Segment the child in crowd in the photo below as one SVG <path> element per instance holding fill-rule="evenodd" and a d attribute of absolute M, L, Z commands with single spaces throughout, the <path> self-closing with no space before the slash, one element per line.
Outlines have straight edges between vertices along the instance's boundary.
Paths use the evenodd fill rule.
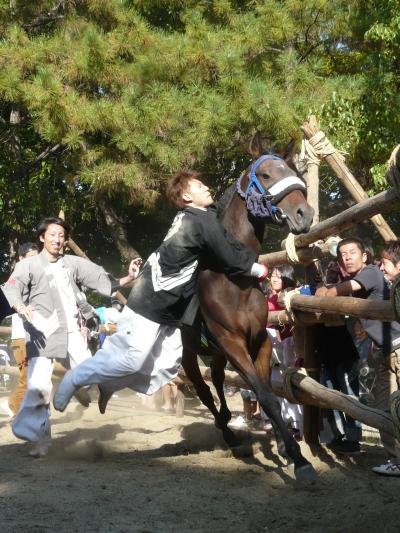
<path fill-rule="evenodd" d="M 283 372 L 289 367 L 296 366 L 296 355 L 294 349 L 293 333 L 291 326 L 287 325 L 277 326 L 268 325 L 267 330 L 271 338 L 273 346 L 272 371 L 272 380 L 282 381 Z M 278 303 L 278 299 L 281 293 L 286 289 L 292 289 L 296 287 L 296 283 L 293 266 L 284 265 L 273 268 L 270 279 L 270 284 L 267 294 L 267 301 L 268 311 L 281 310 L 285 308 Z M 279 398 L 282 416 L 293 433 L 296 439 L 301 440 L 303 432 L 303 417 L 302 406 L 298 404 L 293 404 L 284 398 Z"/>

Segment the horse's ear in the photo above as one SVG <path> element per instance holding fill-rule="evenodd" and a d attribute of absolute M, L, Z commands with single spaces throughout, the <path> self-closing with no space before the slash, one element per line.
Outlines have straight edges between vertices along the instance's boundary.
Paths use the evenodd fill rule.
<path fill-rule="evenodd" d="M 291 139 L 291 140 L 283 149 L 281 154 L 284 160 L 285 160 L 289 167 L 295 168 L 296 143 L 296 139 Z"/>
<path fill-rule="evenodd" d="M 256 132 L 252 137 L 249 142 L 248 151 L 254 160 L 258 159 L 264 152 L 263 153 L 262 139 L 261 135 L 259 131 L 256 131 Z"/>

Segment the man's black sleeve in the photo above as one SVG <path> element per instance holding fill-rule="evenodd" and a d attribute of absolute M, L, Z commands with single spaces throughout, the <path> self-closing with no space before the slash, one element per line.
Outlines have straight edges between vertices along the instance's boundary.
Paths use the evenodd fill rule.
<path fill-rule="evenodd" d="M 242 243 L 236 240 L 222 225 L 216 216 L 211 215 L 205 219 L 202 230 L 203 238 L 203 244 L 205 248 L 205 253 L 210 255 L 215 258 L 218 264 L 226 274 L 233 276 L 238 275 L 250 275 L 251 266 L 257 261 L 257 253 Z"/>

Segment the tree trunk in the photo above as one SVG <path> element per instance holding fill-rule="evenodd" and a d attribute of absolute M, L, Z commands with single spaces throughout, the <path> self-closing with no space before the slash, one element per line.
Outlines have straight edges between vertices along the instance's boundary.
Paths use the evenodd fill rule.
<path fill-rule="evenodd" d="M 104 217 L 106 223 L 118 249 L 123 259 L 128 262 L 135 258 L 140 256 L 136 249 L 129 244 L 126 232 L 123 223 L 103 195 L 99 194 L 97 196 L 97 203 Z"/>

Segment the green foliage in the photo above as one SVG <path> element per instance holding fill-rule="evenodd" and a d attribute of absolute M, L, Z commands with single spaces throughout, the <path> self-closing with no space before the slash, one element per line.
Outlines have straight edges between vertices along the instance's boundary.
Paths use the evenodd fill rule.
<path fill-rule="evenodd" d="M 30 232 L 40 213 L 55 213 L 64 206 L 79 242 L 90 224 L 97 229 L 104 226 L 95 202 L 99 194 L 105 195 L 120 215 L 134 245 L 142 246 L 142 237 L 136 232 L 142 218 L 158 220 L 144 244 L 155 242 L 165 230 L 165 206 L 159 197 L 166 179 L 181 166 L 201 169 L 217 192 L 246 165 L 245 145 L 253 132 L 260 129 L 269 145 L 282 144 L 299 135 L 298 125 L 312 112 L 320 116 L 322 125 L 335 143 L 347 152 L 350 166 L 356 165 L 368 187 L 384 187 L 380 169 L 398 135 L 398 87 L 399 27 L 395 1 L 378 2 L 311 0 L 78 0 L 25 2 L 0 0 L 0 110 L 4 128 L 0 153 L 2 242 Z M 105 236 L 97 230 L 91 235 L 95 241 Z M 107 241 L 105 255 L 113 250 L 111 241 Z M 18 118 L 17 124 L 9 121 L 13 112 Z"/>

